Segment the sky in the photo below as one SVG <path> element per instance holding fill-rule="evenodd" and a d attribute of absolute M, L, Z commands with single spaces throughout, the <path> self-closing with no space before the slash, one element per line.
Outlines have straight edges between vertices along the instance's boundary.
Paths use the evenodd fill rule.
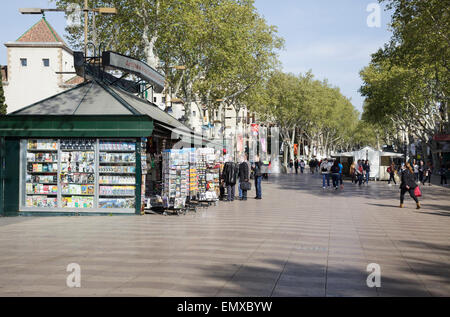
<path fill-rule="evenodd" d="M 359 95 L 358 90 L 362 83 L 359 74 L 360 70 L 370 62 L 370 55 L 375 52 L 387 42 L 391 35 L 387 26 L 390 20 L 390 14 L 381 9 L 381 27 L 368 27 L 367 18 L 371 13 L 366 10 L 368 5 L 378 3 L 374 0 L 255 0 L 255 4 L 260 14 L 264 16 L 268 23 L 278 27 L 278 34 L 285 39 L 285 47 L 280 53 L 283 71 L 298 74 L 311 70 L 317 79 L 323 79 L 327 78 L 331 85 L 339 87 L 344 95 L 349 98 L 358 110 L 362 111 L 363 98 Z M 45 0 L 0 0 L 0 43 L 14 41 L 36 22 L 40 19 L 41 15 L 20 15 L 18 8 L 50 8 L 55 6 L 53 1 Z M 47 20 L 61 36 L 65 36 L 66 21 L 63 12 L 48 12 L 46 16 Z M 6 65 L 6 46 L 0 45 L 0 65 Z"/>

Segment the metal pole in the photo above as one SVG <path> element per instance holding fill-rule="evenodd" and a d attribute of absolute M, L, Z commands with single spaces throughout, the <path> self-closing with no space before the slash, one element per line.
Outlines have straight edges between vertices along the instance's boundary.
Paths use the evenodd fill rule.
<path fill-rule="evenodd" d="M 86 57 L 87 55 L 87 43 L 88 25 L 88 0 L 85 0 L 84 3 L 84 48 L 85 46 L 84 53 Z"/>

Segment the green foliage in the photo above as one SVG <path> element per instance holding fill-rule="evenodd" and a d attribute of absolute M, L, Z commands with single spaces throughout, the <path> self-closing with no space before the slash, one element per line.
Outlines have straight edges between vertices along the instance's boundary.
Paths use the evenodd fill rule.
<path fill-rule="evenodd" d="M 283 40 L 276 35 L 277 31 L 275 27 L 267 25 L 266 21 L 258 14 L 252 0 L 107 0 L 89 2 L 89 6 L 115 6 L 120 14 L 113 16 L 97 16 L 96 25 L 98 42 L 103 42 L 110 49 L 145 60 L 153 67 L 158 59 L 161 70 L 165 72 L 173 92 L 184 100 L 185 106 L 188 110 L 192 101 L 222 99 L 232 103 L 238 103 L 239 99 L 261 80 L 267 77 L 278 63 L 276 51 L 283 46 Z M 82 28 L 68 28 L 71 44 L 75 47 L 80 47 L 83 39 Z M 56 0 L 58 6 L 63 7 L 71 3 L 81 4 L 83 0 Z M 175 65 L 182 65 L 187 68 L 182 71 L 171 68 Z M 93 36 L 91 24 L 89 36 L 91 40 Z"/>
<path fill-rule="evenodd" d="M 450 56 L 449 40 L 450 20 L 449 16 L 450 2 L 433 0 L 426 1 L 412 0 L 380 0 L 387 3 L 389 9 L 393 11 L 391 27 L 393 32 L 390 42 L 373 55 L 370 65 L 363 69 L 360 74 L 364 83 L 360 90 L 361 94 L 366 98 L 364 108 L 363 119 L 374 124 L 384 126 L 383 131 L 391 133 L 393 143 L 399 132 L 405 133 L 407 137 L 412 136 L 433 147 L 432 136 L 449 128 L 448 112 L 449 78 L 449 71 L 447 63 Z"/>
<path fill-rule="evenodd" d="M 7 106 L 5 102 L 5 98 L 4 93 L 2 82 L 3 81 L 1 71 L 0 74 L 0 115 L 6 115 L 7 113 Z"/>
<path fill-rule="evenodd" d="M 273 73 L 267 82 L 261 86 L 259 93 L 254 93 L 250 108 L 257 112 L 262 120 L 280 127 L 285 136 L 289 134 L 292 129 L 297 129 L 299 133 L 311 142 L 315 139 L 319 146 L 326 152 L 332 149 L 338 149 L 350 146 L 353 141 L 352 137 L 359 120 L 359 114 L 349 100 L 336 88 L 329 85 L 327 81 L 316 81 L 310 71 L 303 75 L 286 74 L 279 71 Z"/>

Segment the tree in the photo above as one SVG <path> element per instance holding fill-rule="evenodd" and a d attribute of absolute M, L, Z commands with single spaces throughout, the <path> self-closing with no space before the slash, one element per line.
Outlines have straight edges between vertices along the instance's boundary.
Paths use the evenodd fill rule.
<path fill-rule="evenodd" d="M 3 86 L 2 81 L 3 81 L 2 76 L 1 70 L 0 72 L 0 115 L 6 115 L 7 113 L 7 106 L 5 102 L 5 99 Z"/>
<path fill-rule="evenodd" d="M 115 16 L 99 16 L 96 21 L 97 39 L 113 50 L 139 58 L 145 58 L 150 66 L 157 67 L 164 71 L 173 93 L 182 99 L 185 106 L 186 119 L 189 120 L 192 102 L 198 103 L 215 96 L 228 102 L 233 100 L 246 91 L 268 72 L 276 58 L 275 50 L 282 46 L 282 40 L 276 36 L 276 28 L 268 25 L 259 15 L 251 0 L 107 0 L 103 1 L 90 1 L 91 5 L 115 6 L 119 13 Z M 67 28 L 70 35 L 70 42 L 79 47 L 82 39 L 81 28 Z M 81 0 L 57 0 L 58 6 L 65 6 L 70 3 L 81 3 Z M 182 65 L 186 68 L 181 72 L 172 68 L 173 65 Z M 90 39 L 94 29 L 90 27 Z"/>
<path fill-rule="evenodd" d="M 310 150 L 309 155 L 311 158 L 313 148 L 322 156 L 330 156 L 332 151 L 342 150 L 350 144 L 354 127 L 358 122 L 359 114 L 348 99 L 341 94 L 338 88 L 332 87 L 325 81 L 314 80 L 313 75 L 309 72 L 303 75 L 286 74 L 278 71 L 273 73 L 269 79 L 253 97 L 251 104 L 253 110 L 257 111 L 261 120 L 267 123 L 279 126 L 281 135 L 285 145 L 284 165 L 286 166 L 289 153 L 291 160 L 294 156 L 294 145 L 296 141 L 301 144 L 308 143 Z"/>
<path fill-rule="evenodd" d="M 450 59 L 450 0 L 379 0 L 387 4 L 387 9 L 393 11 L 391 27 L 393 32 L 392 38 L 383 50 L 379 50 L 373 57 L 373 61 L 379 63 L 388 60 L 390 64 L 405 68 L 415 72 L 419 72 L 428 86 L 427 96 L 437 103 L 442 117 L 440 131 L 450 133 L 448 100 L 450 92 L 450 69 L 448 63 Z"/>

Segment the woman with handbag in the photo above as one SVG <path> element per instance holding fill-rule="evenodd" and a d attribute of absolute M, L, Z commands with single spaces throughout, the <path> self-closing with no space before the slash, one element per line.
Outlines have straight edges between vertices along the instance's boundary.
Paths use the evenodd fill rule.
<path fill-rule="evenodd" d="M 417 207 L 416 209 L 420 209 L 421 207 L 420 203 L 416 195 L 416 191 L 418 194 L 420 190 L 415 189 L 419 187 L 418 186 L 415 181 L 415 178 L 413 169 L 410 164 L 411 163 L 407 163 L 403 166 L 402 167 L 401 180 L 400 191 L 401 189 L 400 198 L 400 208 L 404 208 L 404 197 L 406 192 L 410 192 L 409 193 L 411 197 L 416 203 Z"/>

